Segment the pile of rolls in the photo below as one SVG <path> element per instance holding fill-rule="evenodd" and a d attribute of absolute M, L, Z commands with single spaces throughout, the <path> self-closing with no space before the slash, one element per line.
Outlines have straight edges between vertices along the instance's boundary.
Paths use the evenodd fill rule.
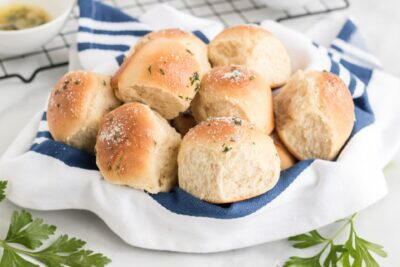
<path fill-rule="evenodd" d="M 113 184 L 122 185 L 152 193 L 167 192 L 177 185 L 190 194 L 205 201 L 216 204 L 237 202 L 265 193 L 275 186 L 282 170 L 289 168 L 299 160 L 318 158 L 328 160 L 334 160 L 351 134 L 355 118 L 353 101 L 349 91 L 339 77 L 329 72 L 297 70 L 292 76 L 290 59 L 284 46 L 275 36 L 263 28 L 252 25 L 238 25 L 226 29 L 219 34 L 207 45 L 193 34 L 177 29 L 166 29 L 145 35 L 131 48 L 119 69 L 112 77 L 85 71 L 75 71 L 65 74 L 53 88 L 48 105 L 47 118 L 50 132 L 55 140 L 96 155 L 96 163 L 104 179 Z"/>

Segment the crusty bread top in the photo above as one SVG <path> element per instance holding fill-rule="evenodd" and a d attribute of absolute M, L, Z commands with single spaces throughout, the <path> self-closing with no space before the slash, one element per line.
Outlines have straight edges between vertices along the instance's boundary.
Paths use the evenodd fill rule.
<path fill-rule="evenodd" d="M 225 95 L 241 98 L 239 97 L 245 97 L 251 94 L 252 92 L 260 90 L 270 90 L 269 84 L 263 77 L 253 70 L 246 66 L 242 65 L 231 65 L 229 66 L 219 66 L 214 68 L 209 72 L 205 75 L 201 82 L 201 87 L 200 91 L 205 92 L 222 93 Z"/>
<path fill-rule="evenodd" d="M 197 121 L 202 121 L 208 117 L 231 116 L 235 116 L 249 121 L 261 130 L 268 134 L 272 131 L 274 127 L 273 106 L 271 89 L 268 82 L 258 73 L 247 66 L 241 65 L 232 65 L 228 66 L 219 66 L 215 67 L 203 77 L 199 92 L 192 103 L 192 108 L 193 114 Z"/>
<path fill-rule="evenodd" d="M 355 117 L 353 100 L 349 90 L 341 79 L 336 75 L 326 71 L 305 71 L 299 70 L 290 78 L 288 82 L 274 99 L 275 113 L 277 120 L 277 131 L 282 141 L 294 156 L 301 160 L 315 157 L 325 159 L 333 159 L 337 154 L 351 133 L 354 123 Z M 322 127 L 324 132 L 316 133 L 302 125 L 298 125 L 299 123 L 303 124 L 307 121 L 316 127 Z M 306 155 L 298 144 L 290 144 L 296 141 L 302 144 L 303 148 L 308 147 L 307 153 L 311 155 Z M 299 133 L 295 134 L 291 131 L 287 131 L 288 125 L 293 129 L 298 129 Z M 312 152 L 310 146 L 314 145 L 319 144 Z M 304 122 L 298 122 L 299 118 Z M 308 145 L 304 144 L 307 140 Z M 296 136 L 301 133 L 302 136 Z"/>
<path fill-rule="evenodd" d="M 169 29 L 165 29 L 158 31 L 154 31 L 149 33 L 145 35 L 136 42 L 129 50 L 126 54 L 125 57 L 123 64 L 124 64 L 127 58 L 132 55 L 150 41 L 155 39 L 162 38 L 171 39 L 179 41 L 183 40 L 190 39 L 194 40 L 195 42 L 199 41 L 202 42 L 202 41 L 192 34 L 188 32 L 186 32 L 176 28 L 173 28 Z M 203 45 L 205 45 L 204 42 Z"/>
<path fill-rule="evenodd" d="M 282 43 L 271 33 L 262 27 L 254 25 L 237 25 L 225 29 L 212 40 L 208 46 L 208 52 L 210 63 L 214 66 L 235 64 L 246 65 L 260 73 L 263 77 L 269 81 L 272 88 L 278 87 L 284 84 L 289 77 L 291 72 L 291 66 L 290 59 L 286 50 Z"/>
<path fill-rule="evenodd" d="M 133 86 L 133 85 L 145 87 L 156 87 L 180 96 L 181 99 L 191 101 L 200 82 L 200 66 L 195 57 L 186 51 L 184 46 L 172 40 L 160 38 L 148 42 L 148 43 L 126 60 L 126 62 L 120 69 L 112 79 L 112 85 L 117 94 L 119 89 Z"/>
<path fill-rule="evenodd" d="M 58 140 L 63 140 L 74 134 L 82 125 L 87 117 L 90 106 L 91 96 L 96 92 L 98 80 L 95 74 L 84 71 L 74 71 L 66 74 L 58 81 L 52 90 L 49 101 L 48 106 L 47 118 L 50 130 L 54 138 Z"/>
<path fill-rule="evenodd" d="M 200 123 L 190 130 L 185 136 L 182 143 L 200 143 L 208 145 L 210 147 L 220 147 L 222 151 L 230 149 L 237 144 L 249 142 L 250 139 L 254 140 L 255 136 L 266 136 L 262 132 L 256 129 L 251 123 L 236 117 L 213 117 L 215 118 L 210 118 Z M 252 138 L 246 138 L 250 135 L 254 137 Z"/>
<path fill-rule="evenodd" d="M 167 39 L 173 41 L 175 41 L 185 47 L 185 52 L 195 57 L 200 65 L 201 69 L 201 74 L 209 70 L 210 68 L 210 63 L 208 62 L 207 51 L 207 45 L 195 35 L 191 33 L 178 29 L 172 28 L 174 29 L 165 29 L 149 33 L 144 36 L 133 46 L 127 54 L 120 68 L 116 73 L 113 78 L 111 84 L 114 89 L 118 87 L 118 81 L 121 74 L 126 68 L 130 63 L 132 55 L 142 49 L 145 45 L 154 40 L 159 39 Z"/>
<path fill-rule="evenodd" d="M 154 139 L 155 120 L 152 118 L 153 112 L 148 106 L 137 102 L 132 102 L 121 106 L 107 114 L 103 117 L 97 139 L 96 146 L 97 162 L 102 171 L 111 180 L 114 175 L 116 180 L 120 180 L 128 174 L 132 176 L 139 176 L 148 169 L 148 165 L 152 163 L 151 156 L 152 149 L 156 145 Z"/>
<path fill-rule="evenodd" d="M 155 39 L 162 38 L 171 39 L 187 43 L 193 42 L 200 46 L 204 46 L 205 49 L 207 49 L 205 43 L 192 33 L 188 32 L 175 28 L 171 28 L 169 29 L 164 29 L 162 30 L 149 33 L 144 36 L 136 43 L 134 47 L 134 51 L 137 51 L 141 49 L 144 45 L 150 41 Z"/>
<path fill-rule="evenodd" d="M 338 134 L 342 134 L 346 135 L 345 139 L 347 139 L 349 133 L 341 131 L 350 127 L 350 132 L 353 127 L 355 119 L 354 104 L 350 91 L 342 80 L 336 75 L 332 73 L 325 71 L 322 72 L 316 71 L 310 73 L 310 77 L 315 77 L 314 79 L 317 81 L 321 99 L 322 106 L 325 110 L 326 114 L 336 114 L 339 116 L 333 116 L 332 122 L 336 124 L 336 129 L 341 130 Z"/>
<path fill-rule="evenodd" d="M 349 126 L 354 124 L 355 117 L 354 110 L 354 104 L 349 90 L 341 79 L 334 74 L 326 71 L 305 71 L 299 70 L 291 77 L 290 81 L 276 97 L 276 100 L 283 102 L 279 105 L 282 109 L 288 106 L 286 103 L 290 102 L 293 94 L 297 92 L 297 87 L 300 86 L 310 87 L 320 103 L 318 107 L 321 114 L 327 114 L 326 119 L 330 119 L 332 124 L 338 129 L 348 128 Z M 288 122 L 292 119 L 288 117 L 291 113 L 284 112 L 280 112 L 277 109 L 277 114 L 283 117 L 282 122 Z"/>
<path fill-rule="evenodd" d="M 219 38 L 233 34 L 250 34 L 254 36 L 258 36 L 262 37 L 263 36 L 268 35 L 272 36 L 272 33 L 271 33 L 264 28 L 258 25 L 252 24 L 237 24 L 239 25 L 234 25 L 230 27 L 225 28 L 222 32 L 218 34 L 216 38 Z"/>

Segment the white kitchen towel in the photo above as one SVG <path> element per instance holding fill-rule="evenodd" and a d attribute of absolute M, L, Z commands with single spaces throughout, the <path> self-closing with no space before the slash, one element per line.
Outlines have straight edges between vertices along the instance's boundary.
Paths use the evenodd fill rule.
<path fill-rule="evenodd" d="M 276 35 L 288 49 L 294 69 L 315 69 L 333 72 L 342 78 L 353 95 L 355 105 L 356 121 L 351 137 L 335 161 L 313 160 L 301 161 L 291 168 L 282 172 L 278 184 L 270 191 L 258 197 L 227 205 L 214 205 L 199 200 L 176 187 L 169 193 L 150 194 L 122 186 L 111 185 L 103 180 L 96 166 L 94 157 L 81 151 L 53 140 L 47 126 L 46 113 L 37 115 L 21 132 L 0 161 L 0 177 L 9 181 L 7 197 L 13 202 L 24 207 L 43 210 L 80 209 L 92 211 L 105 221 L 110 228 L 129 244 L 144 248 L 188 252 L 214 252 L 244 247 L 284 238 L 320 227 L 365 208 L 385 196 L 387 192 L 386 183 L 382 170 L 400 146 L 400 106 L 393 100 L 400 99 L 399 80 L 375 68 L 380 63 L 363 48 L 354 47 L 360 40 L 357 28 L 351 20 L 334 20 L 338 25 L 337 30 L 332 30 L 333 42 L 327 48 L 303 34 L 271 21 L 263 21 L 261 25 Z M 77 36 L 77 51 L 72 52 L 83 69 L 112 74 L 123 60 L 123 55 L 138 38 L 148 32 L 164 28 L 177 27 L 192 32 L 207 43 L 223 28 L 220 23 L 187 15 L 165 5 L 156 6 L 137 20 L 113 8 L 92 0 L 80 0 L 79 32 Z M 325 39 L 317 32 L 326 32 L 328 28 L 321 25 L 308 32 L 322 43 Z M 362 53 L 370 55 L 363 58 Z"/>

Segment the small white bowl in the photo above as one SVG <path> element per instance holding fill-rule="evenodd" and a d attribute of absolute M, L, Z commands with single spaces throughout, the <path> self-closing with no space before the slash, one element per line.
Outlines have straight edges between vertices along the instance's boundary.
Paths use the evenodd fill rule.
<path fill-rule="evenodd" d="M 40 7 L 44 9 L 50 15 L 52 19 L 48 22 L 39 26 L 22 30 L 6 31 L 0 30 L 0 57 L 24 54 L 35 50 L 48 42 L 57 35 L 65 23 L 74 5 L 75 0 L 0 0 L 0 8 L 13 4 L 27 4 Z"/>

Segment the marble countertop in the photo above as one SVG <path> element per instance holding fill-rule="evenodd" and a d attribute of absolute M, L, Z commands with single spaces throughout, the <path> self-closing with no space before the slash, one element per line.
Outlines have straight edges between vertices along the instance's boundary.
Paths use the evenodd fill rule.
<path fill-rule="evenodd" d="M 132 265 L 144 267 L 149 266 L 207 266 L 211 267 L 236 266 L 280 266 L 290 255 L 310 255 L 314 252 L 308 249 L 306 254 L 300 250 L 292 248 L 286 240 L 278 241 L 243 249 L 220 253 L 206 254 L 188 254 L 152 251 L 133 247 L 126 244 L 119 238 L 95 215 L 85 211 L 67 210 L 65 211 L 50 211 L 46 212 L 32 211 L 33 215 L 44 218 L 45 222 L 58 225 L 58 233 L 67 233 L 87 241 L 89 248 L 103 253 L 114 261 L 108 266 L 125 266 Z M 394 0 L 386 0 L 384 5 L 379 5 L 373 0 L 352 0 L 350 9 L 345 11 L 353 16 L 358 23 L 365 37 L 370 48 L 383 63 L 383 68 L 396 76 L 400 76 L 400 37 L 399 33 L 400 17 L 396 14 L 400 8 L 400 1 Z M 356 224 L 359 234 L 369 240 L 382 244 L 389 255 L 386 259 L 377 258 L 381 266 L 393 267 L 398 265 L 400 261 L 400 210 L 399 206 L 400 200 L 400 152 L 387 169 L 386 173 L 389 193 L 384 199 L 361 212 L 356 220 Z M 16 80 L 0 81 L 0 149 L 0 156 L 20 130 L 30 119 L 32 115 L 41 110 L 45 103 L 48 92 L 55 80 L 65 72 L 66 68 L 58 68 L 40 74 L 35 81 L 27 85 L 22 84 Z M 1 205 L 0 233 L 3 237 L 7 230 L 12 211 L 19 208 L 8 201 L 4 201 Z M 284 22 L 288 26 L 301 30 L 306 29 L 321 17 L 315 16 Z M 339 226 L 331 225 L 322 229 L 323 232 L 332 232 Z"/>

